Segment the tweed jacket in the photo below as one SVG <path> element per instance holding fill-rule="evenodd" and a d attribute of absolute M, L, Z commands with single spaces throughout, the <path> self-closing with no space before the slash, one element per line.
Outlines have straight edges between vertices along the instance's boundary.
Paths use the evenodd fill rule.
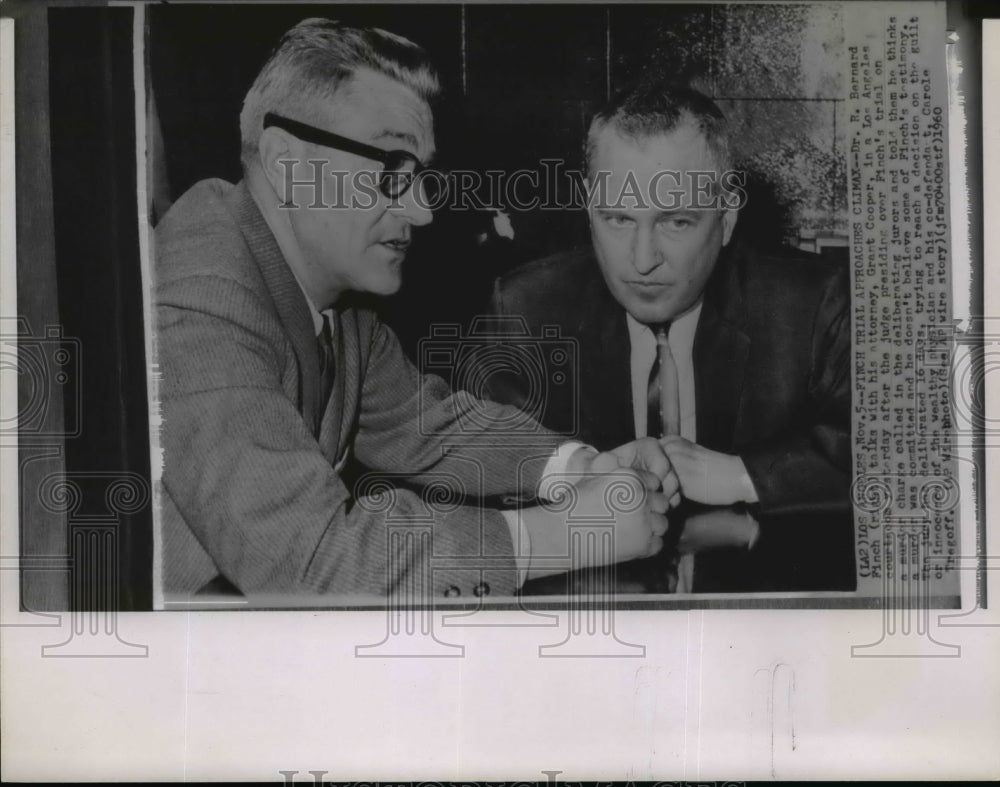
<path fill-rule="evenodd" d="M 405 356 L 394 333 L 360 300 L 338 304 L 333 322 L 336 364 L 333 393 L 326 402 L 320 400 L 319 354 L 309 307 L 247 187 L 214 180 L 199 182 L 180 198 L 157 227 L 155 242 L 155 315 L 163 458 L 160 563 L 166 596 L 192 594 L 221 575 L 245 595 L 384 595 L 389 592 L 449 594 L 512 594 L 517 581 L 510 530 L 501 513 L 467 503 L 495 494 L 531 494 L 558 438 L 541 428 L 532 436 L 530 448 L 489 420 L 511 420 L 513 409 L 453 394 L 441 378 L 422 375 Z M 350 489 L 339 470 L 349 454 L 370 470 Z"/>

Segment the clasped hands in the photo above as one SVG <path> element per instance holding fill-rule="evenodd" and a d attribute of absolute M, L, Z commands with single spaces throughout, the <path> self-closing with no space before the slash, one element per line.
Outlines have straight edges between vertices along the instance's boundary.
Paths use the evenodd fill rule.
<path fill-rule="evenodd" d="M 756 502 L 755 492 L 740 458 L 709 450 L 677 435 L 660 439 L 642 438 L 604 453 L 583 446 L 570 456 L 566 469 L 568 476 L 575 478 L 575 499 L 571 516 L 555 507 L 522 508 L 522 519 L 531 540 L 532 565 L 528 577 L 543 576 L 571 568 L 579 568 L 652 556 L 662 548 L 662 538 L 668 528 L 667 512 L 679 504 L 682 498 L 710 505 L 728 505 L 738 502 Z M 571 558 L 568 552 L 568 528 L 574 515 L 579 523 L 591 515 L 606 515 L 614 499 L 638 502 L 615 510 L 613 548 L 608 554 L 592 553 L 572 556 L 572 563 L 559 568 L 558 562 L 534 560 L 545 556 Z"/>
<path fill-rule="evenodd" d="M 568 506 L 558 498 L 551 504 L 520 510 L 521 520 L 528 532 L 532 558 L 528 577 L 542 576 L 571 569 L 624 561 L 653 555 L 662 548 L 662 538 L 667 529 L 666 512 L 681 501 L 679 481 L 663 448 L 654 438 L 643 438 L 606 452 L 582 446 L 570 456 L 565 469 L 566 478 L 573 487 L 572 503 Z M 569 529 L 572 524 L 583 525 L 609 521 L 613 518 L 614 534 L 608 549 L 584 549 L 580 554 L 570 555 Z"/>

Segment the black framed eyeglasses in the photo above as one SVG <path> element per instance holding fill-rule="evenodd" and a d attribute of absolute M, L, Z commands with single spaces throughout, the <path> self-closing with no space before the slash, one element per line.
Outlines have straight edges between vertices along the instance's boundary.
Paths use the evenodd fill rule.
<path fill-rule="evenodd" d="M 361 156 L 383 164 L 383 170 L 377 174 L 378 188 L 386 198 L 396 199 L 404 195 L 412 186 L 419 175 L 427 169 L 412 152 L 401 150 L 386 150 L 269 112 L 263 118 L 263 128 L 276 127 L 284 130 L 301 140 Z"/>

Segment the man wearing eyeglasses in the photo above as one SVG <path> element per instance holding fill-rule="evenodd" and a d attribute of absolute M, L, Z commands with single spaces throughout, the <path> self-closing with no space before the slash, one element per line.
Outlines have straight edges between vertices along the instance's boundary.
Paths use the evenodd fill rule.
<path fill-rule="evenodd" d="M 410 582 L 422 602 L 427 588 L 436 597 L 511 595 L 522 579 L 571 567 L 543 557 L 566 555 L 566 515 L 538 505 L 502 512 L 479 508 L 464 496 L 546 496 L 545 479 L 563 471 L 578 475 L 576 514 L 608 512 L 608 493 L 629 491 L 635 503 L 615 516 L 614 552 L 588 559 L 597 562 L 634 558 L 658 551 L 671 499 L 677 503 L 678 482 L 656 440 L 637 441 L 605 454 L 577 443 L 564 444 L 539 426 L 529 449 L 503 429 L 517 410 L 452 394 L 442 379 L 419 374 L 363 296 L 396 293 L 414 229 L 432 221 L 417 174 L 435 155 L 430 102 L 438 82 L 421 48 L 390 33 L 310 18 L 286 33 L 246 96 L 240 120 L 244 180 L 235 186 L 218 180 L 199 182 L 178 200 L 156 230 L 156 302 L 164 451 L 161 567 L 166 598 L 213 592 L 259 596 L 325 594 L 341 597 L 391 593 Z M 444 507 L 401 485 L 348 488 L 341 471 L 351 454 L 361 465 L 417 487 L 442 481 L 457 493 Z M 389 538 L 390 516 L 394 523 L 432 524 L 432 538 Z M 478 430 L 462 427 L 474 408 Z"/>

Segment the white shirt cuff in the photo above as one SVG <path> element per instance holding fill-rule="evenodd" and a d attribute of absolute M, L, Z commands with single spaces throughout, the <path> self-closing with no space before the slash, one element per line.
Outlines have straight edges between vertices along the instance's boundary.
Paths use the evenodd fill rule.
<path fill-rule="evenodd" d="M 753 549 L 759 538 L 760 534 L 760 527 L 759 523 L 752 515 L 745 511 L 745 515 L 751 524 L 750 531 L 750 535 L 747 546 L 748 549 Z"/>
<path fill-rule="evenodd" d="M 739 483 L 743 492 L 743 502 L 748 503 L 757 503 L 759 500 L 756 490 L 743 462 L 740 458 L 740 463 L 742 472 Z"/>
<path fill-rule="evenodd" d="M 569 441 L 560 445 L 544 467 L 537 494 L 539 498 L 550 500 L 554 484 L 564 480 L 570 458 L 579 448 L 586 448 L 597 454 L 597 450 L 579 441 Z M 522 587 L 527 578 L 531 555 L 531 547 L 529 534 L 517 510 L 503 510 L 502 513 L 509 527 L 514 548 L 514 556 L 518 572 L 518 587 Z"/>
<path fill-rule="evenodd" d="M 561 481 L 565 482 L 566 478 L 559 478 L 565 476 L 571 456 L 580 448 L 585 448 L 597 454 L 597 450 L 584 443 L 577 441 L 569 441 L 560 445 L 556 451 L 546 464 L 544 468 L 538 489 L 538 497 L 547 500 L 552 500 L 551 492 L 554 484 Z"/>
<path fill-rule="evenodd" d="M 521 588 L 526 580 L 530 564 L 531 551 L 530 546 L 530 539 L 527 528 L 523 525 L 523 519 L 517 510 L 504 510 L 500 512 L 504 517 L 510 530 L 514 551 L 514 556 L 518 572 L 517 588 Z"/>

